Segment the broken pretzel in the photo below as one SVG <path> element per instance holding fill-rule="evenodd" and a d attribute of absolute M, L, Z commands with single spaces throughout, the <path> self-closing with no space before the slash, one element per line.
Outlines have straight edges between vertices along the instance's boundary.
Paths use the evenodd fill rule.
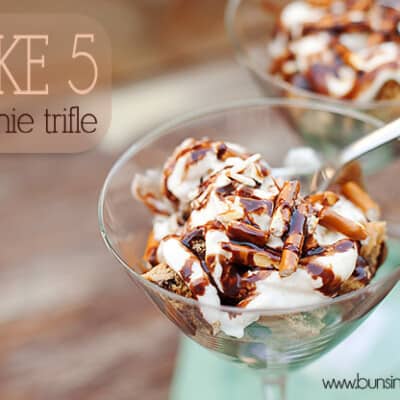
<path fill-rule="evenodd" d="M 289 276 L 296 271 L 299 260 L 304 242 L 306 225 L 308 208 L 304 202 L 293 212 L 287 237 L 284 244 L 279 269 L 279 273 L 281 277 L 285 277 Z"/>
<path fill-rule="evenodd" d="M 373 221 L 378 219 L 380 214 L 380 209 L 377 203 L 356 183 L 352 181 L 350 181 L 342 185 L 341 190 L 344 196 L 364 211 L 368 218 Z"/>
<path fill-rule="evenodd" d="M 271 220 L 270 229 L 270 233 L 277 237 L 282 237 L 285 232 L 290 220 L 293 206 L 299 192 L 300 186 L 298 181 L 288 181 L 284 183 L 281 191 L 278 196 L 276 202 L 276 207 L 272 216 Z"/>
<path fill-rule="evenodd" d="M 342 216 L 334 211 L 328 207 L 324 207 L 321 211 L 319 217 L 319 223 L 326 228 L 332 230 L 339 232 L 343 234 L 349 238 L 353 240 L 363 240 L 367 238 L 367 233 L 364 227 L 360 224 L 352 221 Z"/>
<path fill-rule="evenodd" d="M 267 251 L 260 249 L 255 249 L 244 245 L 234 244 L 230 242 L 222 242 L 221 245 L 222 249 L 228 251 L 232 254 L 230 260 L 231 262 L 247 266 L 264 268 L 271 267 L 278 269 L 279 265 L 279 257 Z"/>

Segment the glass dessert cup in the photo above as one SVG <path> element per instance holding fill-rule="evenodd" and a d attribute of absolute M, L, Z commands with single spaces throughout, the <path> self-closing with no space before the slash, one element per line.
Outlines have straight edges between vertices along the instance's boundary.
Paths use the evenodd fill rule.
<path fill-rule="evenodd" d="M 152 225 L 152 218 L 145 206 L 133 198 L 131 187 L 133 176 L 149 169 L 161 167 L 166 158 L 181 141 L 188 137 L 201 138 L 208 135 L 211 139 L 229 141 L 245 145 L 252 152 L 259 152 L 273 167 L 280 167 L 282 160 L 289 149 L 296 146 L 311 145 L 296 132 L 296 126 L 287 121 L 287 112 L 294 112 L 297 116 L 311 111 L 318 116 L 333 116 L 339 126 L 347 121 L 356 121 L 357 135 L 371 131 L 380 123 L 358 113 L 310 102 L 273 99 L 264 99 L 231 104 L 222 108 L 195 113 L 174 121 L 150 133 L 130 147 L 111 169 L 100 195 L 99 206 L 99 220 L 101 233 L 107 246 L 125 269 L 128 274 L 147 294 L 167 317 L 185 334 L 199 344 L 235 362 L 254 369 L 261 376 L 267 398 L 284 398 L 284 386 L 286 374 L 292 370 L 303 367 L 334 347 L 353 332 L 390 291 L 400 278 L 400 269 L 391 256 L 391 248 L 400 242 L 400 231 L 393 230 L 390 240 L 388 261 L 380 267 L 378 274 L 369 285 L 362 289 L 311 306 L 282 309 L 269 309 L 251 310 L 225 306 L 215 307 L 172 293 L 144 279 L 140 274 L 145 271 L 143 255 Z M 245 315 L 257 321 L 246 327 L 244 337 L 238 338 L 225 335 L 222 331 L 215 332 L 202 316 L 206 313 L 229 313 L 232 318 Z M 374 163 L 374 168 L 367 168 L 369 186 L 380 185 L 383 181 L 381 164 Z M 396 212 L 389 209 L 389 232 L 391 222 L 400 219 Z M 301 176 L 303 182 L 308 178 Z M 388 163 L 393 165 L 393 158 Z"/>
<path fill-rule="evenodd" d="M 266 96 L 281 96 L 292 98 L 313 100 L 324 103 L 360 111 L 387 122 L 400 116 L 400 100 L 385 100 L 366 102 L 351 100 L 342 100 L 304 90 L 293 85 L 267 72 L 271 61 L 267 47 L 273 37 L 275 26 L 281 11 L 287 4 L 295 0 L 228 0 L 225 17 L 227 32 L 240 64 L 248 69 L 259 87 Z"/>

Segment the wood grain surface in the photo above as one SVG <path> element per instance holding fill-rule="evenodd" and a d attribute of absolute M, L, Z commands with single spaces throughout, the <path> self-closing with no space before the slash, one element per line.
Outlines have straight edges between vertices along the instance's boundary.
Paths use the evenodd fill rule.
<path fill-rule="evenodd" d="M 96 208 L 99 189 L 115 156 L 107 156 L 96 151 L 86 154 L 74 156 L 0 156 L 1 246 L 0 259 L 0 400 L 76 400 L 167 399 L 177 344 L 177 330 L 155 308 L 139 289 L 131 282 L 106 249 L 98 232 Z"/>

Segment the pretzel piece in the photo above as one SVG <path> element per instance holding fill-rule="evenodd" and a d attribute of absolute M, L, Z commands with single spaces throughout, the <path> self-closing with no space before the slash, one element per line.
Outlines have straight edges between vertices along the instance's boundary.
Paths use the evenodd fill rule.
<path fill-rule="evenodd" d="M 305 237 L 305 232 L 307 217 L 307 206 L 304 202 L 293 212 L 287 237 L 284 244 L 281 259 L 279 266 L 279 273 L 281 277 L 285 277 L 289 276 L 296 271 Z"/>
<path fill-rule="evenodd" d="M 332 0 L 307 0 L 308 3 L 314 6 L 319 7 L 329 7 L 332 2 Z"/>
<path fill-rule="evenodd" d="M 270 232 L 276 237 L 282 237 L 289 223 L 291 216 L 293 206 L 299 192 L 300 186 L 298 181 L 288 181 L 284 183 L 284 184 L 276 200 L 276 207 L 272 216 L 270 226 Z"/>
<path fill-rule="evenodd" d="M 360 224 L 352 221 L 342 216 L 334 211 L 328 207 L 324 207 L 321 211 L 319 217 L 319 223 L 328 229 L 336 231 L 341 233 L 353 240 L 363 240 L 367 238 L 367 233 L 364 227 Z"/>
<path fill-rule="evenodd" d="M 343 195 L 357 206 L 362 209 L 370 220 L 378 220 L 380 213 L 380 209 L 377 203 L 356 183 L 352 181 L 350 181 L 344 184 L 343 184 L 341 188 Z"/>
<path fill-rule="evenodd" d="M 231 252 L 231 262 L 247 266 L 258 267 L 262 268 L 273 267 L 278 269 L 279 265 L 279 257 L 272 254 L 267 251 L 259 249 L 255 249 L 244 245 L 234 244 L 230 242 L 222 242 L 221 245 L 224 250 Z"/>
<path fill-rule="evenodd" d="M 307 195 L 307 200 L 313 204 L 316 203 L 321 203 L 322 205 L 331 206 L 335 204 L 339 199 L 339 196 L 335 193 L 331 191 L 327 191 L 323 192 L 320 192 L 312 194 L 308 196 Z"/>
<path fill-rule="evenodd" d="M 159 243 L 155 238 L 154 235 L 154 231 L 152 230 L 149 235 L 148 238 L 145 249 L 144 255 L 144 259 L 148 262 L 153 266 L 157 264 L 158 263 L 157 256 L 157 250 Z"/>
<path fill-rule="evenodd" d="M 243 222 L 236 221 L 232 221 L 227 228 L 227 233 L 230 238 L 237 241 L 249 242 L 258 246 L 262 247 L 265 245 L 268 238 L 268 232 L 262 230 L 256 227 Z"/>
<path fill-rule="evenodd" d="M 352 161 L 344 166 L 341 170 L 336 178 L 334 182 L 329 189 L 335 192 L 345 183 L 351 181 L 356 182 L 360 187 L 364 187 L 363 180 L 363 174 L 361 166 L 359 161 Z"/>

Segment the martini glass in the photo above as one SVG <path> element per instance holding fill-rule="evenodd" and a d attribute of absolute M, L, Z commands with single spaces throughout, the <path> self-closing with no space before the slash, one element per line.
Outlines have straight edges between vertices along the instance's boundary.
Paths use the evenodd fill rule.
<path fill-rule="evenodd" d="M 275 168 L 281 167 L 283 158 L 289 149 L 298 146 L 312 146 L 314 142 L 299 134 L 293 121 L 293 114 L 314 116 L 317 120 L 325 115 L 333 117 L 340 127 L 343 123 L 356 121 L 357 135 L 363 135 L 379 126 L 379 122 L 361 114 L 306 101 L 293 101 L 282 99 L 259 99 L 232 104 L 216 109 L 197 112 L 171 122 L 151 132 L 135 143 L 120 157 L 112 168 L 102 189 L 99 202 L 99 218 L 101 234 L 108 248 L 120 262 L 130 278 L 142 288 L 164 314 L 185 334 L 199 344 L 234 362 L 253 369 L 259 375 L 267 399 L 283 399 L 285 395 L 285 378 L 290 371 L 303 367 L 334 347 L 353 332 L 390 291 L 400 278 L 400 268 L 393 262 L 384 264 L 371 284 L 364 288 L 336 298 L 326 300 L 317 305 L 276 310 L 272 309 L 244 310 L 240 308 L 227 306 L 213 307 L 192 299 L 185 298 L 161 288 L 143 278 L 141 274 L 144 270 L 143 254 L 148 236 L 152 228 L 152 218 L 145 206 L 133 198 L 131 189 L 132 177 L 151 168 L 160 168 L 168 156 L 181 141 L 188 137 L 200 138 L 206 136 L 212 139 L 224 140 L 244 144 L 251 152 L 259 152 Z M 213 331 L 203 318 L 204 313 L 229 313 L 231 318 L 240 317 L 255 321 L 246 328 L 243 337 L 237 338 Z M 386 181 L 380 176 L 387 166 L 391 167 L 396 163 L 395 148 L 391 156 L 373 165 L 365 159 L 368 186 L 374 195 L 374 184 L 378 183 L 377 192 L 382 193 L 382 183 Z M 395 228 L 400 216 L 392 206 L 399 197 L 390 198 L 391 193 L 388 189 L 383 201 L 384 210 L 388 209 Z M 389 250 L 400 243 L 400 233 L 394 229 L 391 233 Z"/>
<path fill-rule="evenodd" d="M 289 3 L 296 0 L 228 0 L 225 15 L 225 21 L 227 32 L 240 64 L 246 67 L 254 78 L 259 88 L 268 96 L 284 96 L 290 98 L 307 99 L 361 111 L 384 121 L 390 121 L 400 116 L 400 99 L 364 102 L 349 100 L 340 100 L 301 89 L 269 73 L 270 58 L 267 47 L 274 35 L 274 29 L 282 9 Z"/>

